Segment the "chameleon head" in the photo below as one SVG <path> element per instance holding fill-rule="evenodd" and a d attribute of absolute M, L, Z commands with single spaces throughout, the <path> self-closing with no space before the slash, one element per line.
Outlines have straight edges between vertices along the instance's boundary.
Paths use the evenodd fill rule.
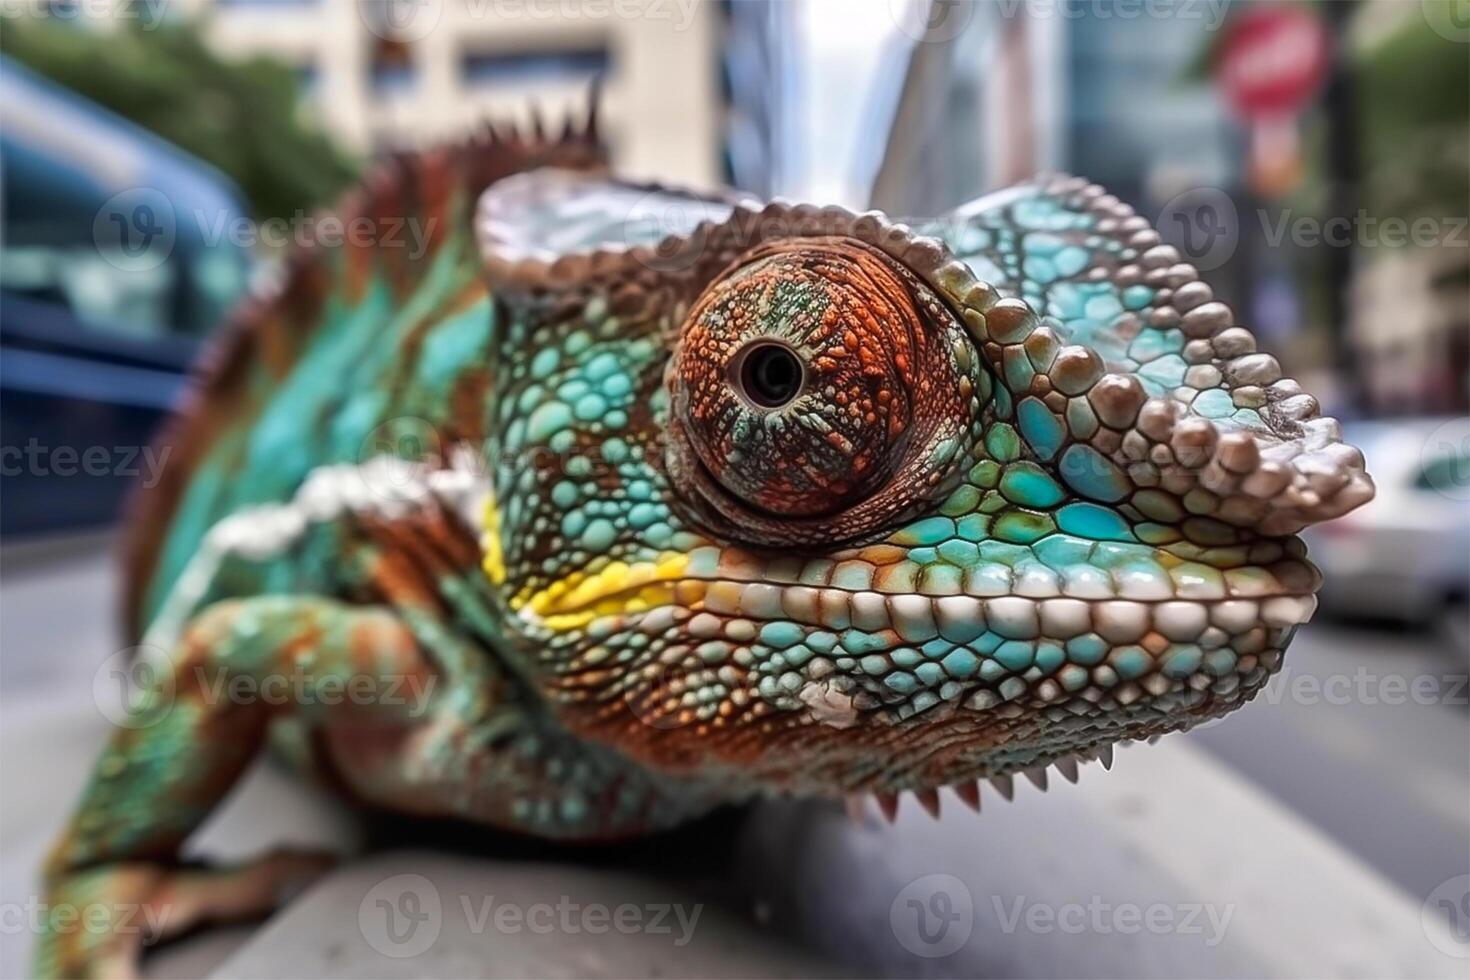
<path fill-rule="evenodd" d="M 655 277 L 640 302 L 512 297 L 508 330 L 546 369 L 512 371 L 507 449 L 545 444 L 556 460 L 500 478 L 502 577 L 547 694 L 567 725 L 661 771 L 749 790 L 827 794 L 931 789 L 1097 755 L 1114 742 L 1179 730 L 1239 707 L 1263 686 L 1295 629 L 1312 615 L 1319 579 L 1294 532 L 1372 495 L 1360 458 L 1272 367 L 1174 252 L 1132 228 L 1059 220 L 1070 211 L 1087 217 L 1098 193 L 1068 196 L 1041 185 L 1051 234 L 1031 234 L 1014 203 L 979 209 L 949 230 L 956 248 L 872 216 L 825 210 L 802 235 L 768 220 L 773 208 L 698 235 L 701 261 Z M 549 429 L 528 389 L 565 404 Z M 1058 266 L 1073 269 L 1075 297 L 1053 287 Z M 1007 297 L 976 274 L 1018 278 Z M 1085 263 L 1067 254 L 1074 229 Z"/>

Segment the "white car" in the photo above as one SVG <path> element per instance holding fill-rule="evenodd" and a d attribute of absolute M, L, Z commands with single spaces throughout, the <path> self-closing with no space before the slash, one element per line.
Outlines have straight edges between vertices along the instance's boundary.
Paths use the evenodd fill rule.
<path fill-rule="evenodd" d="M 1419 418 L 1356 424 L 1346 427 L 1349 442 L 1361 447 L 1378 490 L 1375 499 L 1342 518 L 1312 528 L 1305 533 L 1311 558 L 1324 572 L 1323 604 L 1327 611 L 1412 622 L 1442 629 L 1462 655 L 1470 638 L 1470 418 Z"/>

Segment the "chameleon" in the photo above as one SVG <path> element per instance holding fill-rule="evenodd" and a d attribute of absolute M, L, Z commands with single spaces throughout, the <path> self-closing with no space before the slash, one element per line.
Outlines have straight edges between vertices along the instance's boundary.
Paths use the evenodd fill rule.
<path fill-rule="evenodd" d="M 903 792 L 937 815 L 941 787 L 978 810 L 981 781 L 1009 798 L 1018 774 L 1044 787 L 1048 768 L 1074 780 L 1079 762 L 1110 761 L 1113 744 L 1182 730 L 1237 709 L 1261 690 L 1314 606 L 1321 579 L 1296 532 L 1368 501 L 1374 490 L 1360 454 L 1144 216 L 1086 179 L 1047 174 L 925 220 L 619 180 L 611 174 L 593 103 L 561 127 L 489 125 L 459 143 L 389 158 L 335 208 L 346 228 L 415 220 L 427 232 L 422 254 L 364 235 L 297 248 L 273 285 L 252 295 L 222 332 L 165 435 L 169 464 L 128 520 L 124 613 L 141 680 L 42 871 L 50 906 L 104 910 L 105 928 L 46 926 L 33 961 L 38 975 L 131 975 L 146 944 L 198 924 L 267 914 L 284 891 L 322 872 L 327 856 L 283 849 L 243 864 L 213 867 L 182 857 L 190 836 L 256 757 L 269 750 L 366 809 L 453 818 L 552 841 L 609 841 L 660 831 L 724 806 L 772 796 L 873 799 L 891 820 Z M 152 928 L 125 928 L 123 909 L 157 912 Z"/>

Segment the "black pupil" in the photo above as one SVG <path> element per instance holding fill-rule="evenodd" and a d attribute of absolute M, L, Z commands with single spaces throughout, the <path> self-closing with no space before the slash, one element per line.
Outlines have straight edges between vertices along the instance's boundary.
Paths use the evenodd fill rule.
<path fill-rule="evenodd" d="M 774 344 L 765 344 L 752 349 L 744 359 L 741 381 L 746 395 L 758 405 L 765 408 L 778 408 L 794 400 L 800 388 L 803 374 L 801 365 L 794 353 L 785 347 Z"/>

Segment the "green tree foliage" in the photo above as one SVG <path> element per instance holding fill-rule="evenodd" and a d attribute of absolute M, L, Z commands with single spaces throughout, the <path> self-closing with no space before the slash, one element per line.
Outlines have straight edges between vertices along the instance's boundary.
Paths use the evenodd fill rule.
<path fill-rule="evenodd" d="M 258 219 L 290 215 L 331 201 L 355 176 L 354 164 L 302 112 L 298 77 L 289 65 L 263 56 L 235 62 L 221 59 L 203 41 L 197 22 L 122 17 L 114 30 L 92 29 L 60 18 L 0 17 L 0 51 L 47 77 L 147 129 L 223 171 L 241 187 Z"/>
<path fill-rule="evenodd" d="M 1361 174 L 1360 203 L 1371 216 L 1406 218 L 1464 215 L 1466 203 L 1465 174 L 1470 170 L 1470 46 L 1437 33 L 1428 4 L 1412 3 L 1377 5 L 1355 2 L 1352 14 L 1384 16 L 1386 8 L 1393 18 L 1387 26 L 1370 32 L 1368 39 L 1339 38 L 1337 43 L 1347 44 L 1347 58 L 1353 72 Z M 1308 171 L 1303 185 L 1294 196 L 1293 207 L 1309 208 L 1323 198 L 1325 177 L 1323 119 L 1318 108 L 1309 106 L 1303 117 Z M 1228 26 L 1206 36 L 1179 79 L 1179 84 L 1209 84 L 1229 30 Z M 1250 7 L 1239 2 L 1231 7 L 1231 16 Z M 1307 7 L 1351 0 L 1322 0 Z M 1427 0 L 1447 7 L 1452 0 Z"/>
<path fill-rule="evenodd" d="M 1427 18 L 1415 9 L 1398 27 L 1357 53 L 1366 203 L 1375 214 L 1442 217 L 1465 214 L 1467 195 L 1466 175 L 1470 170 L 1470 46 L 1445 38 L 1433 30 Z"/>

